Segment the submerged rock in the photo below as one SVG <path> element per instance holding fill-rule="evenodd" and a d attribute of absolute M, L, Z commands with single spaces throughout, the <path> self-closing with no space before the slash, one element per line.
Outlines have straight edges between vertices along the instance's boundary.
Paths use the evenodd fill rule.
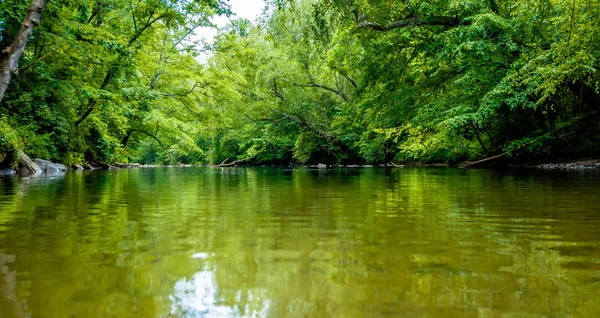
<path fill-rule="evenodd" d="M 19 150 L 18 153 L 18 163 L 20 170 L 19 169 L 20 174 L 25 175 L 27 175 L 38 174 L 42 172 L 42 169 L 33 161 L 21 150 Z"/>
<path fill-rule="evenodd" d="M 43 171 L 47 173 L 54 173 L 63 172 L 67 170 L 66 166 L 62 164 L 53 163 L 49 161 L 37 158 L 34 161 L 42 170 Z"/>

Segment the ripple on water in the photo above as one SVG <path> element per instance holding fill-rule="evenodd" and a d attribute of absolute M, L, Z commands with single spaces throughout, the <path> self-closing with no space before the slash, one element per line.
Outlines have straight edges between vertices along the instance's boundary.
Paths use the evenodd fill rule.
<path fill-rule="evenodd" d="M 400 316 L 437 317 L 542 317 L 600 317 L 600 309 L 595 300 L 600 291 L 600 249 L 599 178 L 590 174 L 581 175 L 442 169 L 369 169 L 351 170 L 160 168 L 71 173 L 53 178 L 16 179 L 0 184 L 0 297 L 0 316 L 14 316 L 15 309 L 34 317 L 38 316 L 199 317 L 280 317 L 287 316 L 332 317 Z"/>

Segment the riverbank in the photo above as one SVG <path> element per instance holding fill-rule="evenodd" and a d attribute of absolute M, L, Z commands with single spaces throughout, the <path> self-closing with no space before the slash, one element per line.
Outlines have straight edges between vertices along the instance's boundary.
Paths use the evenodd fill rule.
<path fill-rule="evenodd" d="M 567 160 L 555 162 L 518 164 L 502 162 L 496 162 L 477 164 L 476 165 L 471 162 L 463 162 L 458 164 L 440 163 L 423 163 L 417 162 L 393 163 L 370 165 L 343 164 L 335 165 L 320 164 L 310 165 L 274 165 L 244 162 L 228 167 L 265 167 L 269 166 L 290 167 L 301 167 L 321 169 L 342 168 L 361 168 L 384 167 L 393 168 L 416 167 L 443 167 L 466 168 L 507 168 L 530 169 L 555 170 L 589 170 L 600 169 L 600 159 L 579 159 L 577 160 Z M 25 153 L 19 152 L 16 168 L 0 167 L 0 177 L 7 176 L 29 176 L 39 174 L 52 174 L 64 172 L 68 170 L 100 170 L 121 169 L 144 168 L 171 167 L 207 167 L 222 168 L 221 165 L 176 164 L 174 165 L 150 164 L 130 163 L 117 163 L 110 165 L 76 165 L 69 167 L 59 163 L 53 163 L 49 161 L 37 158 L 33 160 L 29 158 Z"/>
<path fill-rule="evenodd" d="M 578 160 L 567 161 L 554 163 L 547 163 L 524 165 L 507 165 L 507 167 L 516 168 L 530 168 L 552 170 L 567 170 L 590 169 L 600 169 L 600 159 L 582 159 Z"/>
<path fill-rule="evenodd" d="M 504 162 L 475 165 L 470 162 L 462 162 L 457 164 L 445 163 L 423 163 L 417 162 L 397 163 L 393 163 L 373 165 L 326 165 L 322 164 L 318 165 L 303 165 L 301 166 L 312 168 L 333 168 L 337 167 L 344 168 L 359 168 L 382 167 L 394 168 L 417 167 L 440 167 L 463 168 L 485 168 L 489 169 L 502 168 L 538 169 L 549 170 L 575 170 L 600 169 L 600 159 L 577 159 L 579 160 L 560 161 L 556 162 L 540 163 L 533 164 L 529 163 L 525 164 L 517 164 Z"/>

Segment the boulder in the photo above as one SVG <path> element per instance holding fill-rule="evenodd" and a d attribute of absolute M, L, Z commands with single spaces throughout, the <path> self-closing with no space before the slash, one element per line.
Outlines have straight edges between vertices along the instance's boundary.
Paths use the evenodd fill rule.
<path fill-rule="evenodd" d="M 80 170 L 78 171 L 85 170 L 83 166 L 79 165 L 74 165 L 71 167 L 75 170 Z"/>
<path fill-rule="evenodd" d="M 18 153 L 18 162 L 20 169 L 20 173 L 24 175 L 38 174 L 42 172 L 42 169 L 33 161 L 21 150 L 19 150 Z"/>
<path fill-rule="evenodd" d="M 322 163 L 321 163 L 316 166 L 320 169 L 326 169 L 327 167 L 327 165 Z"/>
<path fill-rule="evenodd" d="M 16 174 L 17 172 L 11 169 L 5 168 L 4 169 L 0 169 L 0 177 L 7 176 L 12 176 Z"/>
<path fill-rule="evenodd" d="M 62 164 L 59 164 L 53 163 L 49 161 L 37 158 L 34 161 L 42 170 L 43 171 L 47 173 L 54 173 L 63 172 L 67 170 L 66 166 Z"/>

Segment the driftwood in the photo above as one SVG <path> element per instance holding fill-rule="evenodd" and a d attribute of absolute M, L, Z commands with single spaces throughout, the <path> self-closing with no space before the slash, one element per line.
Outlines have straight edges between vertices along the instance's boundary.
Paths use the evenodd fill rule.
<path fill-rule="evenodd" d="M 462 168 L 466 168 L 471 166 L 494 160 L 499 159 L 508 155 L 508 152 L 504 152 L 504 153 L 486 158 L 473 162 L 467 162 L 467 164 L 463 166 L 462 167 Z M 522 148 L 520 147 L 516 149 L 515 150 Z"/>
<path fill-rule="evenodd" d="M 239 160 L 234 161 L 230 163 L 225 163 L 230 159 L 227 159 L 222 163 L 218 165 L 213 165 L 210 167 L 230 167 L 235 166 L 239 164 L 243 163 L 252 159 L 252 156 L 251 158 L 247 158 Z"/>

